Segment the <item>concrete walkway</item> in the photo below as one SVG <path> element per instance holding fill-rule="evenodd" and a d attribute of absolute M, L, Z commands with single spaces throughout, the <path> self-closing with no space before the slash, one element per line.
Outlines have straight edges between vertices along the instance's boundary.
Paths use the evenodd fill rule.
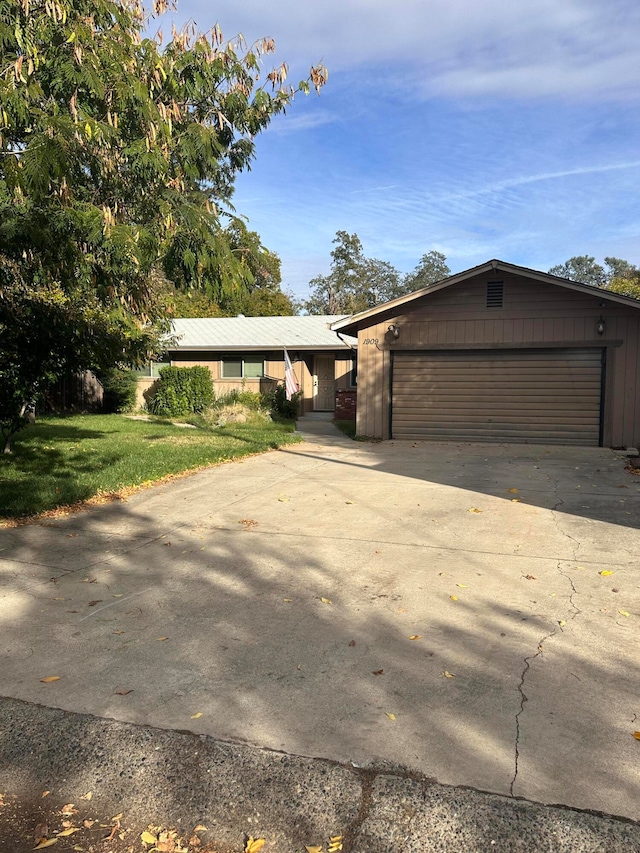
<path fill-rule="evenodd" d="M 216 468 L 68 519 L 0 531 L 0 669 L 4 696 L 76 713 L 176 731 L 338 762 L 350 814 L 328 822 L 353 827 L 352 850 L 473 849 L 635 849 L 607 835 L 571 836 L 573 846 L 488 846 L 485 833 L 461 847 L 419 847 L 420 835 L 438 814 L 447 826 L 467 803 L 476 817 L 459 818 L 457 828 L 495 819 L 497 809 L 519 839 L 527 807 L 512 797 L 640 819 L 640 744 L 632 735 L 640 726 L 640 669 L 638 665 L 640 484 L 612 451 L 597 449 L 349 441 L 329 423 L 309 425 L 304 419 L 304 444 Z M 4 739 L 1 767 L 14 773 L 20 764 Z M 268 849 L 300 849 L 301 835 L 293 835 Z M 327 817 L 328 801 L 318 794 L 316 827 Z M 506 799 L 440 787 L 434 782 L 494 793 Z M 333 765 L 324 763 L 312 771 L 328 780 Z M 90 773 L 90 754 L 78 764 L 77 773 Z M 579 846 L 606 837 L 613 847 Z"/>

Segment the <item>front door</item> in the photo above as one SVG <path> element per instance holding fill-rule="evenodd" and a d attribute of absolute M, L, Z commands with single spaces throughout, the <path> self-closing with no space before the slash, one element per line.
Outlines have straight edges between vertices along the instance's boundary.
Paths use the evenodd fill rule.
<path fill-rule="evenodd" d="M 335 359 L 332 354 L 331 356 L 315 356 L 314 361 L 314 411 L 335 411 Z"/>

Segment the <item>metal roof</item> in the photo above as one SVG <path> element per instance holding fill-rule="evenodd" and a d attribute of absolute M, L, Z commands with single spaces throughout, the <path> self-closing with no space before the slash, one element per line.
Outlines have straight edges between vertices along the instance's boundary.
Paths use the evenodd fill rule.
<path fill-rule="evenodd" d="M 178 342 L 170 344 L 168 349 L 214 350 L 303 349 L 332 349 L 357 345 L 357 339 L 346 335 L 339 336 L 328 325 L 341 319 L 343 315 L 311 315 L 307 316 L 236 317 L 180 319 L 173 320 L 171 332 Z"/>

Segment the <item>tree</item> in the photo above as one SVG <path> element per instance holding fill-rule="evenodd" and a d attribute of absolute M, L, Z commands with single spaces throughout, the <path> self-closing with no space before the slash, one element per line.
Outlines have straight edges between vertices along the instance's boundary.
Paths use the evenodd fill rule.
<path fill-rule="evenodd" d="M 447 278 L 451 273 L 450 269 L 446 262 L 446 256 L 438 251 L 433 250 L 423 255 L 419 263 L 413 271 L 405 276 L 402 284 L 404 293 L 409 293 Z"/>
<path fill-rule="evenodd" d="M 248 49 L 225 43 L 218 25 L 208 34 L 176 30 L 163 50 L 160 35 L 154 39 L 143 36 L 150 22 L 136 0 L 0 0 L 0 396 L 3 424 L 16 423 L 34 395 L 47 383 L 68 371 L 144 361 L 157 347 L 163 328 L 162 304 L 151 273 L 158 268 L 180 289 L 204 291 L 216 303 L 242 288 L 242 259 L 235 254 L 223 227 L 238 172 L 248 167 L 254 154 L 254 137 L 290 104 L 295 92 L 321 88 L 327 77 L 325 69 L 317 66 L 296 89 L 287 85 L 285 64 L 270 72 L 260 84 L 260 56 L 274 52 L 274 42 L 268 38 Z M 154 0 L 154 14 L 165 12 L 167 0 Z"/>
<path fill-rule="evenodd" d="M 331 254 L 332 259 L 331 270 L 328 276 L 318 276 L 310 282 L 311 298 L 304 303 L 305 309 L 312 314 L 353 314 L 411 292 L 448 276 L 450 272 L 444 255 L 434 250 L 425 254 L 413 272 L 403 276 L 389 262 L 365 258 L 361 242 L 357 235 L 338 230 L 333 242 L 335 247 Z"/>
<path fill-rule="evenodd" d="M 625 260 L 611 256 L 604 259 L 605 267 L 597 263 L 594 257 L 586 255 L 572 257 L 563 264 L 550 268 L 549 273 L 571 280 L 599 287 L 609 287 L 614 280 L 633 280 L 639 271 L 636 266 Z"/>
<path fill-rule="evenodd" d="M 304 303 L 305 309 L 311 314 L 353 314 L 392 298 L 400 282 L 400 276 L 397 270 L 389 263 L 375 259 L 367 259 L 364 255 L 362 244 L 357 234 L 350 234 L 340 229 L 333 241 L 335 247 L 331 253 L 331 271 L 328 276 L 318 276 L 310 282 L 311 298 Z"/>

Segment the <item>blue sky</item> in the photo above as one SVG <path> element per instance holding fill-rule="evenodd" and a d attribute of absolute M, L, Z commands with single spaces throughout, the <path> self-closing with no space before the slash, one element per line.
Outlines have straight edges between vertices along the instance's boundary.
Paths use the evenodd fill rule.
<path fill-rule="evenodd" d="M 311 277 L 328 272 L 333 238 L 337 229 L 359 234 L 366 255 L 391 262 L 404 273 L 414 268 L 422 254 L 434 249 L 445 253 L 453 273 L 493 258 L 544 270 L 576 254 L 615 255 L 640 265 L 640 3 L 633 0 L 326 0 L 320 4 L 247 0 L 182 0 L 177 13 L 207 30 L 218 20 L 227 39 L 241 32 L 249 42 L 266 35 L 276 39 L 275 63 L 289 62 L 291 83 L 307 76 L 309 65 L 320 60 L 329 68 L 329 82 L 320 95 L 298 96 L 290 110 L 257 139 L 257 156 L 251 171 L 238 179 L 234 204 L 267 246 L 282 258 L 283 286 L 306 298 Z"/>

